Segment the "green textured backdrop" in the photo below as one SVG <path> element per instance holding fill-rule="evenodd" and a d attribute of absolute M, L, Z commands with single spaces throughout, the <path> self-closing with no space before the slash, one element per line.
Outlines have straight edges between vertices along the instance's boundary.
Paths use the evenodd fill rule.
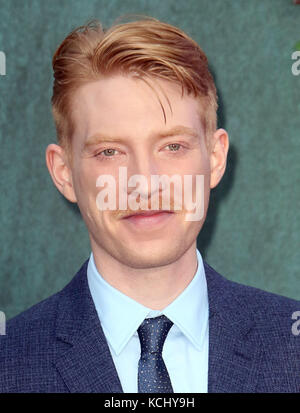
<path fill-rule="evenodd" d="M 219 125 L 228 130 L 231 144 L 227 171 L 219 186 L 213 191 L 207 220 L 199 238 L 199 247 L 206 260 L 229 279 L 300 300 L 299 267 L 300 207 L 300 138 L 300 76 L 293 76 L 291 71 L 293 47 L 300 38 L 300 6 L 293 5 L 291 0 L 154 0 L 150 1 L 134 0 L 50 0 L 0 0 L 0 50 L 6 53 L 6 76 L 0 76 L 0 102 L 1 240 L 0 309 L 10 318 L 62 288 L 73 276 L 90 253 L 88 235 L 77 209 L 62 197 L 53 185 L 45 165 L 45 147 L 56 139 L 50 108 L 52 82 L 51 58 L 55 49 L 71 29 L 94 17 L 100 19 L 107 27 L 120 15 L 128 13 L 146 14 L 178 26 L 194 38 L 206 52 L 215 77 L 220 96 Z"/>

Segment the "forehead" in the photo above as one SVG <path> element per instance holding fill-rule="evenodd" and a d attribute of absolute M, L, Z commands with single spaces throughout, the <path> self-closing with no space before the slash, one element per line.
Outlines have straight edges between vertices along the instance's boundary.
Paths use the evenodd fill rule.
<path fill-rule="evenodd" d="M 201 129 L 199 118 L 199 100 L 187 95 L 181 96 L 181 86 L 161 79 L 150 79 L 144 80 L 121 75 L 116 75 L 85 84 L 76 91 L 73 97 L 72 115 L 76 133 L 83 142 L 91 135 L 99 133 L 126 137 L 134 139 L 144 137 L 151 132 L 162 133 L 169 128 L 179 124 L 186 127 L 192 128 L 199 133 Z"/>

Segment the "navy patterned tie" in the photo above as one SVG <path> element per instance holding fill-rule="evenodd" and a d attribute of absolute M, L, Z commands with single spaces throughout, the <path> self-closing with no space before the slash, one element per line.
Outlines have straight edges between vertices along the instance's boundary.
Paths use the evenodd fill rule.
<path fill-rule="evenodd" d="M 141 354 L 138 367 L 138 393 L 173 393 L 173 390 L 168 372 L 162 357 L 162 351 L 165 340 L 168 333 L 173 324 L 166 316 L 162 315 L 158 317 L 145 319 L 138 329 L 138 333 L 141 345 Z"/>

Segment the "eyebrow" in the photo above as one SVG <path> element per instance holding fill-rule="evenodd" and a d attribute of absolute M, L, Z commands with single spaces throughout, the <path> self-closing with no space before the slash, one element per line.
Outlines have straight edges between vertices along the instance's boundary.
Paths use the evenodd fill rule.
<path fill-rule="evenodd" d="M 187 135 L 194 138 L 198 138 L 199 134 L 193 129 L 182 125 L 178 125 L 167 131 L 152 134 L 160 139 L 173 136 L 183 135 Z M 126 142 L 126 137 L 122 138 L 123 137 L 115 137 L 100 133 L 96 133 L 95 135 L 88 137 L 83 146 L 84 149 L 102 142 L 117 142 L 119 143 Z"/>

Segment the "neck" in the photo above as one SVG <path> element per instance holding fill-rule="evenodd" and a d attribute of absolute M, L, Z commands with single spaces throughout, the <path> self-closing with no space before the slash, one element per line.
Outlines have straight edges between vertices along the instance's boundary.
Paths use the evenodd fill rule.
<path fill-rule="evenodd" d="M 162 310 L 174 300 L 188 285 L 192 280 L 197 270 L 197 262 L 196 241 L 186 252 L 175 261 L 167 265 L 153 268 L 133 268 L 126 265 L 117 260 L 101 248 L 91 243 L 95 264 L 98 271 L 105 280 L 111 285 L 132 299 L 149 308 L 155 310 Z"/>

